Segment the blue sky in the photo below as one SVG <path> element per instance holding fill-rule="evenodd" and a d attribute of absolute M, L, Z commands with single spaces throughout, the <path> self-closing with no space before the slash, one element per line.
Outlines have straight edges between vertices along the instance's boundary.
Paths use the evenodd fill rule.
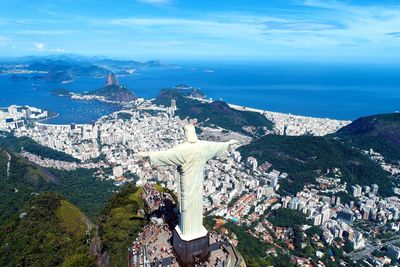
<path fill-rule="evenodd" d="M 81 0 L 1 0 L 0 5 L 0 56 L 11 56 L 71 53 L 85 55 L 103 55 L 116 58 L 178 60 L 185 59 L 224 60 L 332 60 L 395 61 L 400 59 L 400 2 L 384 0 L 263 0 L 233 0 L 229 1 L 219 0 Z"/>

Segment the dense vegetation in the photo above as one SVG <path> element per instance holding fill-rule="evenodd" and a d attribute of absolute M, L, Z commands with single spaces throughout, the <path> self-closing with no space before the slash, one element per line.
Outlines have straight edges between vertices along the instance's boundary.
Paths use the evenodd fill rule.
<path fill-rule="evenodd" d="M 7 168 L 8 156 L 6 151 L 0 149 L 0 211 L 0 226 L 10 216 L 19 210 L 32 197 L 32 193 L 38 192 L 51 191 L 59 192 L 85 212 L 90 218 L 94 218 L 98 215 L 106 200 L 110 198 L 115 187 L 110 181 L 96 181 L 93 175 L 94 171 L 85 169 L 79 169 L 75 171 L 62 171 L 53 169 L 49 171 L 28 161 L 14 153 L 8 152 L 11 157 L 9 178 L 7 175 Z"/>
<path fill-rule="evenodd" d="M 118 113 L 117 114 L 117 118 L 119 119 L 126 120 L 130 120 L 132 118 L 132 114 L 125 112 L 120 112 Z"/>
<path fill-rule="evenodd" d="M 59 192 L 74 204 L 77 206 L 87 215 L 93 220 L 98 217 L 107 200 L 112 197 L 116 188 L 111 181 L 98 181 L 94 176 L 94 170 L 84 169 L 78 169 L 74 171 L 63 171 L 51 169 L 51 173 L 57 177 L 57 183 L 50 186 L 48 190 L 51 190 Z"/>
<path fill-rule="evenodd" d="M 249 233 L 251 231 L 249 227 L 242 225 L 238 225 L 232 222 L 228 222 L 222 227 L 224 228 L 217 229 L 218 231 L 222 230 L 223 234 L 226 235 L 225 228 L 230 233 L 227 235 L 233 235 L 237 238 L 238 242 L 237 248 L 240 253 L 245 261 L 247 266 L 251 267 L 272 266 L 276 266 L 280 267 L 287 266 L 294 266 L 290 262 L 290 256 L 279 253 L 277 257 L 269 256 L 266 251 L 274 246 L 265 242 L 255 237 Z M 206 217 L 204 221 L 205 227 L 209 230 L 213 230 L 215 226 L 215 222 L 213 217 Z"/>
<path fill-rule="evenodd" d="M 48 158 L 58 160 L 69 162 L 79 162 L 79 160 L 63 152 L 55 150 L 51 148 L 43 146 L 39 144 L 32 139 L 28 137 L 16 137 L 12 135 L 8 135 L 0 140 L 0 146 L 11 150 L 16 152 L 20 152 L 22 148 L 26 151 L 39 156 Z"/>
<path fill-rule="evenodd" d="M 43 169 L 32 164 L 10 152 L 7 154 L 6 150 L 0 150 L 0 211 L 1 209 L 0 218 L 0 227 L 4 221 L 17 211 L 32 197 L 31 192 L 39 192 L 38 188 L 45 187 L 47 183 L 51 183 L 51 177 L 46 174 Z M 7 172 L 8 154 L 11 156 L 10 165 L 10 172 L 7 178 Z"/>
<path fill-rule="evenodd" d="M 159 105 L 170 106 L 172 98 L 176 100 L 176 104 L 178 108 L 175 114 L 182 118 L 195 118 L 204 123 L 205 126 L 217 126 L 234 131 L 249 134 L 249 132 L 245 131 L 242 127 L 249 126 L 256 128 L 254 134 L 257 134 L 259 130 L 265 127 L 272 130 L 273 123 L 262 115 L 258 113 L 246 111 L 240 111 L 232 108 L 224 102 L 220 101 L 215 101 L 211 103 L 205 103 L 182 96 L 177 90 L 162 90 L 160 94 L 154 102 Z"/>
<path fill-rule="evenodd" d="M 12 216 L 2 228 L 0 238 L 0 266 L 95 266 L 95 257 L 90 254 L 89 246 L 86 242 L 86 234 L 87 224 L 90 224 L 87 218 L 74 206 L 57 194 L 53 193 L 44 193 L 32 198 L 21 214 Z"/>
<path fill-rule="evenodd" d="M 311 224 L 311 222 L 307 219 L 305 214 L 300 211 L 291 209 L 281 208 L 282 209 L 273 210 L 270 214 L 267 219 L 275 226 L 284 227 L 291 227 L 300 226 L 306 224 L 312 225 Z"/>
<path fill-rule="evenodd" d="M 96 181 L 93 175 L 93 170 L 81 169 L 73 171 L 48 170 L 35 165 L 14 153 L 8 152 L 11 157 L 10 174 L 7 178 L 7 168 L 8 156 L 6 150 L 0 150 L 0 208 L 2 212 L 0 216 L 0 227 L 3 226 L 8 235 L 0 237 L 0 241 L 17 238 L 21 235 L 27 236 L 11 244 L 6 241 L 5 246 L 0 249 L 0 258 L 7 260 L 14 255 L 18 256 L 11 266 L 30 265 L 38 265 L 37 259 L 42 258 L 41 266 L 92 266 L 94 258 L 87 254 L 84 235 L 78 234 L 86 231 L 86 223 L 87 219 L 76 206 L 80 208 L 94 220 L 99 219 L 99 233 L 105 249 L 110 257 L 111 266 L 122 266 L 126 264 L 126 249 L 146 221 L 142 213 L 138 213 L 144 206 L 141 197 L 142 189 L 130 186 L 123 189 L 118 194 L 114 194 L 115 187 L 112 182 Z M 18 215 L 32 209 L 33 204 L 30 204 L 28 209 L 23 207 L 31 201 L 35 201 L 37 194 L 48 202 L 45 207 L 37 208 L 41 213 L 34 213 L 20 220 Z M 42 193 L 46 191 L 53 191 L 61 193 L 66 199 L 62 198 L 55 193 Z M 30 253 L 29 257 L 21 258 L 24 250 Z M 26 239 L 34 233 L 35 233 L 31 244 Z M 34 216 L 42 216 L 39 220 Z M 106 200 L 111 199 L 106 206 Z M 35 229 L 43 226 L 42 230 Z M 57 224 L 61 220 L 61 225 Z"/>
<path fill-rule="evenodd" d="M 103 248 L 109 256 L 110 266 L 126 266 L 127 249 L 137 236 L 138 233 L 146 222 L 143 213 L 138 211 L 143 211 L 144 205 L 143 201 L 141 197 L 142 192 L 142 188 L 138 188 L 132 185 L 127 185 L 111 198 L 101 213 L 98 223 L 99 229 L 99 236 L 102 242 Z"/>
<path fill-rule="evenodd" d="M 134 100 L 137 98 L 134 93 L 127 88 L 117 85 L 109 85 L 93 91 L 86 93 L 89 95 L 103 96 L 106 100 L 113 101 L 129 102 Z"/>
<path fill-rule="evenodd" d="M 231 222 L 227 222 L 224 226 L 232 233 L 236 235 L 239 242 L 237 248 L 244 259 L 248 267 L 249 266 L 267 266 L 268 264 L 266 251 L 272 246 L 254 237 L 247 232 L 247 228 L 243 226 L 238 226 Z"/>
<path fill-rule="evenodd" d="M 383 114 L 359 118 L 352 123 L 338 131 L 335 135 L 345 142 L 353 146 L 366 150 L 372 149 L 377 152 L 383 155 L 388 162 L 396 162 L 400 161 L 400 113 L 395 113 L 391 114 Z"/>
<path fill-rule="evenodd" d="M 196 88 L 191 87 L 185 84 L 179 84 L 181 85 L 176 85 L 173 89 L 169 89 L 169 91 L 173 91 L 173 92 L 177 93 L 182 96 L 196 98 L 204 98 L 206 97 L 204 93 L 200 90 Z"/>
<path fill-rule="evenodd" d="M 343 176 L 342 180 L 346 181 L 349 185 L 356 184 L 365 185 L 378 184 L 380 188 L 379 191 L 382 196 L 387 196 L 392 194 L 392 183 L 387 174 L 379 165 L 357 151 L 332 138 L 308 136 L 285 136 L 267 135 L 250 143 L 249 145 L 244 146 L 239 149 L 245 159 L 250 156 L 257 158 L 260 164 L 266 161 L 270 162 L 275 169 L 289 174 L 288 179 L 281 181 L 281 189 L 287 193 L 294 194 L 303 189 L 304 184 L 314 182 L 316 177 L 326 173 L 328 169 L 332 175 L 334 168 L 339 168 Z"/>

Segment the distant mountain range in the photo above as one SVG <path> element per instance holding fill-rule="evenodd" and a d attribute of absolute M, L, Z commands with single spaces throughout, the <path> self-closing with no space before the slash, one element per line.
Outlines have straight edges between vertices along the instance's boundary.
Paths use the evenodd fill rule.
<path fill-rule="evenodd" d="M 85 62 L 77 62 L 47 59 L 43 60 L 35 61 L 25 66 L 22 66 L 16 71 L 21 72 L 34 73 L 34 76 L 28 76 L 21 74 L 14 74 L 12 77 L 13 80 L 19 80 L 32 79 L 36 80 L 57 81 L 68 81 L 78 77 L 104 77 L 109 72 L 107 69 Z"/>
<path fill-rule="evenodd" d="M 16 58 L 0 59 L 0 74 L 3 73 L 14 74 L 10 79 L 17 80 L 28 80 L 26 79 L 38 80 L 55 81 L 59 82 L 72 80 L 79 77 L 105 77 L 111 72 L 121 75 L 130 75 L 134 74 L 135 70 L 139 68 L 169 66 L 154 60 L 145 62 L 132 61 L 128 60 L 117 60 L 95 57 L 84 57 L 73 55 L 61 55 L 59 56 L 54 56 L 38 57 L 32 56 L 28 57 Z"/>

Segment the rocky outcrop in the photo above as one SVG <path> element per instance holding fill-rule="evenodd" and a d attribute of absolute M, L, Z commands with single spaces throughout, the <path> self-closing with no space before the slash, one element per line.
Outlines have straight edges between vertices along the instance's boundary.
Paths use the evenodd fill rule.
<path fill-rule="evenodd" d="M 115 75 L 115 74 L 110 72 L 107 77 L 106 80 L 106 86 L 114 85 L 115 86 L 120 86 L 119 82 Z"/>

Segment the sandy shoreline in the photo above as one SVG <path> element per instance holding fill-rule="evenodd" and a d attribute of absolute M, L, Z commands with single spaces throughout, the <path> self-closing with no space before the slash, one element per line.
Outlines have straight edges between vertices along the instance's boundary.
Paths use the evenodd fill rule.
<path fill-rule="evenodd" d="M 323 136 L 328 134 L 332 134 L 341 128 L 351 123 L 351 121 L 331 119 L 327 118 L 320 118 L 303 116 L 269 111 L 241 106 L 240 105 L 228 104 L 231 107 L 238 110 L 245 111 L 256 112 L 261 114 L 274 123 L 274 128 L 273 130 L 275 134 L 296 136 L 301 135 L 306 135 Z"/>

